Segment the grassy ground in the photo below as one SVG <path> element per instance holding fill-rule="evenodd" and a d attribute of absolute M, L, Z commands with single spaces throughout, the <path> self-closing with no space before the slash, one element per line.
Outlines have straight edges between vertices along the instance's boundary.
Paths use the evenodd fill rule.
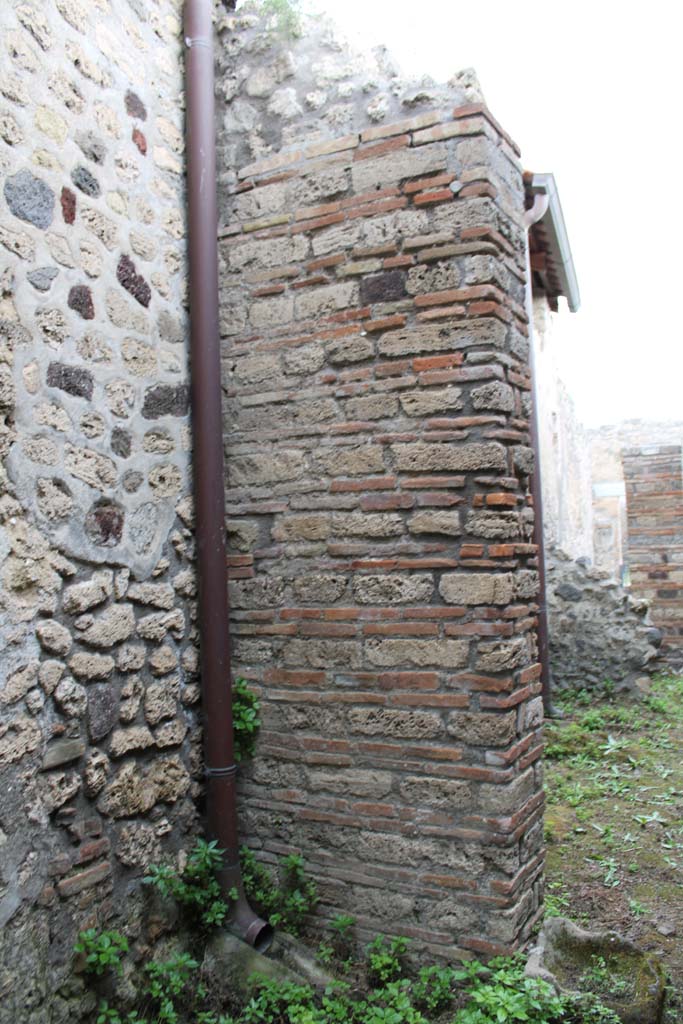
<path fill-rule="evenodd" d="M 683 677 L 661 677 L 654 681 L 650 694 L 638 701 L 610 695 L 566 694 L 556 701 L 567 717 L 550 722 L 546 729 L 546 779 L 547 913 L 569 917 L 585 927 L 611 927 L 659 956 L 671 979 L 666 1024 L 683 1020 L 683 732 Z"/>

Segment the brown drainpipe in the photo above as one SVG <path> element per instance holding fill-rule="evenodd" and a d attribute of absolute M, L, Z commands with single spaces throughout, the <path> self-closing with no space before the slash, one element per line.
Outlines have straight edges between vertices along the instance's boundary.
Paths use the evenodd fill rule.
<path fill-rule="evenodd" d="M 552 704 L 546 586 L 546 574 L 540 448 L 538 412 L 538 386 L 535 363 L 535 351 L 533 331 L 533 312 L 532 283 L 528 233 L 533 225 L 541 219 L 548 208 L 549 200 L 547 195 L 536 194 L 532 208 L 526 211 L 524 219 L 526 229 L 525 246 L 527 281 L 525 294 L 529 327 L 529 357 L 532 388 L 532 412 L 530 420 L 530 431 L 531 443 L 534 454 L 534 466 L 531 483 L 534 508 L 534 523 L 533 540 L 537 548 L 537 555 L 539 579 L 538 606 L 538 641 L 544 711 L 547 718 L 558 715 Z"/>
<path fill-rule="evenodd" d="M 185 28 L 187 112 L 187 149 L 191 339 L 190 346 L 194 481 L 204 735 L 208 834 L 224 852 L 224 865 L 217 876 L 226 899 L 232 887 L 240 894 L 232 909 L 229 929 L 253 946 L 263 950 L 269 943 L 272 929 L 252 911 L 244 895 L 240 868 L 236 807 L 236 768 L 233 745 L 232 695 L 225 527 L 220 351 L 218 317 L 218 280 L 213 35 L 210 0 L 185 0 Z"/>

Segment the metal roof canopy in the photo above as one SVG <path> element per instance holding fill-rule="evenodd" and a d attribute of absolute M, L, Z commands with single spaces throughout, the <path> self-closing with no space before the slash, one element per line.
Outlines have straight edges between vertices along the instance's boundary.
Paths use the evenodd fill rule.
<path fill-rule="evenodd" d="M 549 297 L 565 296 L 571 312 L 576 312 L 580 306 L 580 293 L 564 218 L 554 175 L 550 173 L 530 174 L 526 173 L 524 177 L 527 196 L 531 198 L 539 194 L 546 195 L 548 199 L 548 207 L 544 215 L 531 230 L 532 254 L 532 268 L 534 263 L 533 256 L 537 253 L 542 253 L 545 257 L 543 269 L 543 285 Z"/>

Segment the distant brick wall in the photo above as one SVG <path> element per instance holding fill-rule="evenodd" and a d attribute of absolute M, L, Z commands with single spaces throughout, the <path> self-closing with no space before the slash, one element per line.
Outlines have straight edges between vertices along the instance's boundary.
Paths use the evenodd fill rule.
<path fill-rule="evenodd" d="M 357 915 L 362 935 L 399 932 L 440 954 L 508 949 L 527 934 L 539 906 L 542 867 L 541 706 L 535 635 L 535 549 L 530 542 L 527 331 L 523 307 L 523 197 L 518 159 L 508 139 L 482 107 L 462 107 L 444 116 L 432 112 L 267 156 L 238 169 L 237 184 L 223 200 L 225 228 L 221 237 L 228 502 L 235 669 L 263 691 L 263 724 L 254 762 L 243 771 L 241 815 L 245 836 L 265 860 L 300 849 L 323 891 L 322 918 L 342 910 Z"/>
<path fill-rule="evenodd" d="M 679 444 L 626 449 L 622 456 L 626 489 L 628 532 L 628 559 L 632 589 L 635 595 L 649 599 L 652 606 L 652 621 L 664 632 L 663 653 L 673 657 L 683 649 L 683 494 L 682 449 Z"/>

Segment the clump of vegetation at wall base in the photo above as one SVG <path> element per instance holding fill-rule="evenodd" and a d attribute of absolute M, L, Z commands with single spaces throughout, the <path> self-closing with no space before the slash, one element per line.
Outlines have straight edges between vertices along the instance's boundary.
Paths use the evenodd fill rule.
<path fill-rule="evenodd" d="M 173 899 L 187 912 L 191 925 L 209 929 L 220 926 L 225 922 L 229 908 L 223 897 L 215 872 L 222 864 L 223 851 L 217 848 L 216 842 L 199 839 L 190 853 L 185 869 L 180 873 L 171 865 L 153 865 L 149 867 L 147 876 L 143 879 L 144 884 L 152 886 L 164 897 Z M 234 888 L 228 895 L 235 901 L 239 895 Z"/>
<path fill-rule="evenodd" d="M 240 852 L 243 884 L 246 896 L 255 909 L 269 920 L 271 924 L 295 935 L 299 934 L 306 917 L 314 911 L 319 899 L 315 882 L 306 876 L 303 859 L 299 854 L 291 854 L 282 860 L 279 871 L 280 881 L 279 885 L 270 870 L 258 862 L 253 852 L 244 846 Z"/>
<path fill-rule="evenodd" d="M 400 978 L 404 973 L 404 966 L 401 958 L 406 954 L 409 944 L 408 940 L 402 937 L 389 938 L 379 935 L 367 946 L 368 968 L 368 982 L 375 987 L 381 987 Z"/>
<path fill-rule="evenodd" d="M 232 708 L 235 760 L 239 762 L 253 756 L 257 732 L 261 723 L 258 713 L 260 709 L 260 703 L 257 697 L 243 678 L 236 678 L 233 683 L 232 694 Z"/>
<path fill-rule="evenodd" d="M 519 1024 L 619 1024 L 619 1018 L 601 1003 L 599 996 L 589 993 L 580 996 L 558 995 L 546 981 L 524 976 L 524 959 L 519 956 L 492 960 L 487 966 L 475 961 L 455 966 L 424 965 L 416 976 L 408 976 L 404 956 L 409 945 L 405 938 L 379 936 L 366 947 L 365 960 L 353 959 L 353 983 L 337 980 L 322 993 L 309 985 L 256 976 L 251 980 L 251 993 L 245 1004 L 228 1015 L 211 1003 L 211 994 L 201 985 L 198 963 L 189 952 L 179 953 L 167 960 L 150 961 L 141 968 L 138 1007 L 126 1013 L 103 999 L 100 1003 L 96 1024 L 438 1024 Z M 87 939 L 89 948 L 102 948 L 101 937 L 94 934 Z M 602 985 L 603 965 L 596 963 L 596 981 Z M 342 931 L 349 931 L 346 918 Z"/>
<path fill-rule="evenodd" d="M 120 974 L 121 970 L 121 959 L 128 950 L 128 943 L 126 937 L 114 930 L 99 933 L 93 928 L 81 932 L 74 947 L 75 952 L 85 957 L 84 972 L 100 976 L 111 969 Z"/>

